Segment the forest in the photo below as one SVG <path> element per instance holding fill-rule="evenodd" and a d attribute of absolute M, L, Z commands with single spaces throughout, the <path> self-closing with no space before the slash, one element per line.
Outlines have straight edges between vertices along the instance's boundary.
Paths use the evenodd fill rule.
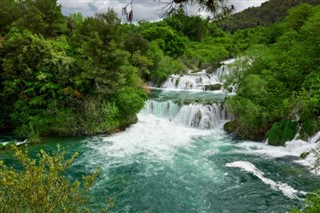
<path fill-rule="evenodd" d="M 135 122 L 137 112 L 142 108 L 147 97 L 147 92 L 145 83 L 150 81 L 159 86 L 171 73 L 183 73 L 187 67 L 195 69 L 218 65 L 220 61 L 231 56 L 235 52 L 232 37 L 211 23 L 196 16 L 190 17 L 184 15 L 182 9 L 177 15 L 156 23 L 141 22 L 137 25 L 129 24 L 122 24 L 119 18 L 113 10 L 109 9 L 106 13 L 98 14 L 94 17 L 83 17 L 80 13 L 64 16 L 61 12 L 61 6 L 55 1 L 34 0 L 19 1 L 5 0 L 0 2 L 0 65 L 1 72 L 0 99 L 1 110 L 0 117 L 0 129 L 4 131 L 13 131 L 21 138 L 28 137 L 30 141 L 39 142 L 40 137 L 54 135 L 68 136 L 73 135 L 90 135 L 110 133 L 118 131 Z"/>

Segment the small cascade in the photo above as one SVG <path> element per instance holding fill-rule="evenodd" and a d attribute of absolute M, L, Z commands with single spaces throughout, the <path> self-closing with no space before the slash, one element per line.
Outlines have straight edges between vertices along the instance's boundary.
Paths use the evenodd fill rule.
<path fill-rule="evenodd" d="M 178 114 L 174 119 L 175 122 L 190 127 L 202 129 L 212 129 L 218 126 L 221 122 L 222 121 L 226 119 L 226 113 L 222 105 L 220 104 L 215 103 L 211 105 L 204 105 L 196 103 L 186 105 L 181 108 Z"/>
<path fill-rule="evenodd" d="M 145 104 L 144 108 L 142 109 L 140 113 L 145 114 L 151 114 L 157 117 L 164 118 L 171 120 L 178 114 L 180 107 L 179 105 L 175 103 L 170 100 L 168 101 L 162 101 L 148 100 Z"/>
<path fill-rule="evenodd" d="M 234 60 L 235 59 L 230 59 L 230 60 L 223 62 L 221 67 L 217 68 L 214 72 L 208 74 L 206 70 L 199 72 L 194 73 L 190 71 L 185 75 L 171 75 L 167 80 L 162 86 L 162 88 L 169 89 L 191 90 L 205 90 L 205 86 L 210 85 L 216 85 L 218 84 L 223 85 L 224 81 L 224 76 L 228 75 L 230 72 L 230 68 L 229 70 L 228 64 L 231 64 Z M 223 87 L 220 87 L 222 88 L 216 90 L 218 90 L 223 91 Z"/>
<path fill-rule="evenodd" d="M 189 127 L 201 129 L 212 129 L 218 127 L 221 123 L 227 119 L 226 111 L 224 108 L 223 104 L 218 103 L 214 103 L 210 105 L 205 105 L 198 103 L 193 103 L 186 105 L 181 106 L 171 101 L 161 101 L 163 102 L 152 100 L 148 100 L 145 105 L 144 109 L 141 110 L 140 114 L 151 114 L 157 117 L 164 118 L 168 119 L 174 123 Z"/>
<path fill-rule="evenodd" d="M 220 83 L 220 82 L 217 76 L 204 73 L 201 73 L 197 75 L 193 74 L 194 75 L 182 75 L 184 76 L 176 75 L 171 75 L 169 79 L 162 85 L 162 88 L 175 89 L 195 90 L 204 90 L 205 85 L 208 85 Z"/>

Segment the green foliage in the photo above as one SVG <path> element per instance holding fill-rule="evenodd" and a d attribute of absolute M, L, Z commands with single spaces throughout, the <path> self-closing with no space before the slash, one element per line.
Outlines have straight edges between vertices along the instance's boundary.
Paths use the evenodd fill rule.
<path fill-rule="evenodd" d="M 299 30 L 305 23 L 308 19 L 310 15 L 311 17 L 313 12 L 313 8 L 311 5 L 307 4 L 302 4 L 298 6 L 300 7 L 291 8 L 293 9 L 289 10 L 288 14 L 285 18 L 285 25 L 287 29 Z"/>
<path fill-rule="evenodd" d="M 133 88 L 129 87 L 124 87 L 126 88 L 122 88 L 119 92 L 116 99 L 116 102 L 123 115 L 128 115 L 132 116 L 136 114 L 144 105 L 145 100 L 147 99 L 147 95 L 140 89 Z"/>
<path fill-rule="evenodd" d="M 227 58 L 229 54 L 227 50 L 225 49 L 224 45 L 206 42 L 207 43 L 197 43 L 190 42 L 188 45 L 186 53 L 183 59 L 187 66 L 191 68 L 195 65 L 198 66 L 195 68 L 199 68 L 201 69 L 206 68 L 212 65 L 217 66 L 223 59 Z"/>
<path fill-rule="evenodd" d="M 126 36 L 124 46 L 125 50 L 126 50 L 131 53 L 133 53 L 139 51 L 141 52 L 139 53 L 146 53 L 146 52 L 149 48 L 149 41 L 142 37 L 143 36 L 139 33 L 134 33 L 130 32 L 126 34 Z"/>
<path fill-rule="evenodd" d="M 74 154 L 70 159 L 65 160 L 65 151 L 59 146 L 57 146 L 57 150 L 50 154 L 42 150 L 37 155 L 37 160 L 30 158 L 27 150 L 25 151 L 14 146 L 15 155 L 21 168 L 8 167 L 0 160 L 0 186 L 0 211 L 3 212 L 82 212 L 86 211 L 89 212 L 89 209 L 85 205 L 88 201 L 89 197 L 88 194 L 99 172 L 96 172 L 87 176 L 83 176 L 81 183 L 79 180 L 71 181 L 63 175 L 74 161 L 78 154 Z"/>
<path fill-rule="evenodd" d="M 142 42 L 138 49 L 144 52 L 143 56 L 138 50 L 131 54 L 125 50 L 124 45 L 126 41 L 124 29 L 114 11 L 110 10 L 106 13 L 84 19 L 80 14 L 71 15 L 67 23 L 70 28 L 68 32 L 59 28 L 59 17 L 65 19 L 58 7 L 53 7 L 55 1 L 37 0 L 24 3 L 30 5 L 30 10 L 26 11 L 26 16 L 42 5 L 38 12 L 47 8 L 53 10 L 48 12 L 48 23 L 40 20 L 35 26 L 30 27 L 23 16 L 18 19 L 5 37 L 0 37 L 0 57 L 1 71 L 0 100 L 1 105 L 0 128 L 13 128 L 19 137 L 28 137 L 31 142 L 39 142 L 42 136 L 57 135 L 87 135 L 109 133 L 118 128 L 129 124 L 128 120 L 133 121 L 134 114 L 142 108 L 145 97 L 141 89 L 142 85 L 141 77 L 148 76 L 153 65 L 153 61 L 145 55 L 148 48 L 148 41 L 138 36 Z M 128 97 L 121 93 L 129 87 L 133 91 Z M 47 26 L 52 29 L 49 34 L 47 31 Z M 119 101 L 120 97 L 125 98 L 124 102 Z M 119 106 L 126 103 L 130 106 Z M 55 23 L 50 22 L 56 17 Z M 65 34 L 57 37 L 61 33 Z"/>
<path fill-rule="evenodd" d="M 153 70 L 151 72 L 150 77 L 151 81 L 155 83 L 158 86 L 160 86 L 169 76 L 175 72 L 175 70 L 180 70 L 180 71 L 184 70 L 182 65 L 178 62 L 174 61 L 172 58 L 165 56 L 157 65 L 157 67 Z"/>
<path fill-rule="evenodd" d="M 315 30 L 318 25 L 320 8 L 302 4 L 302 5 L 290 11 L 284 22 L 273 29 L 279 29 L 279 33 L 274 34 L 278 37 L 272 39 L 275 43 L 271 43 L 270 34 L 261 31 L 260 39 L 255 42 L 260 45 L 249 45 L 244 57 L 246 61 L 239 70 L 241 70 L 232 75 L 233 79 L 232 82 L 238 85 L 237 96 L 231 98 L 227 101 L 228 109 L 236 115 L 237 119 L 239 134 L 243 134 L 244 137 L 250 137 L 257 134 L 263 136 L 270 129 L 268 137 L 270 143 L 283 145 L 284 142 L 293 138 L 297 130 L 296 127 L 291 126 L 287 123 L 273 124 L 284 119 L 296 120 L 300 123 L 315 119 L 319 114 L 319 69 L 318 56 L 319 50 L 318 46 L 320 41 L 317 36 L 310 36 Z M 309 126 L 308 121 L 305 125 L 309 133 L 301 132 L 301 137 L 310 136 L 310 132 L 317 131 L 319 128 L 314 125 Z M 266 44 L 259 44 L 264 41 Z M 267 39 L 262 38 L 267 35 Z"/>
<path fill-rule="evenodd" d="M 206 38 L 209 34 L 209 26 L 208 28 L 209 23 L 207 20 L 203 20 L 201 17 L 197 16 L 189 16 L 185 15 L 183 11 L 179 10 L 178 13 L 164 20 L 164 21 L 176 31 L 182 35 L 187 36 L 190 40 L 199 42 Z"/>
<path fill-rule="evenodd" d="M 298 209 L 294 209 L 289 212 L 294 213 L 316 213 L 320 212 L 320 190 L 318 190 L 314 192 L 308 194 L 306 199 L 305 201 L 306 207 L 304 209 L 300 210 Z"/>
<path fill-rule="evenodd" d="M 319 4 L 319 0 L 280 0 L 282 1 L 274 0 L 270 0 L 262 3 L 260 7 L 250 7 L 243 11 L 234 14 L 228 17 L 221 21 L 217 24 L 223 29 L 229 31 L 234 32 L 239 29 L 244 29 L 253 28 L 259 26 L 270 26 L 277 22 L 282 21 L 287 14 L 289 9 L 297 6 L 302 3 L 307 3 L 313 5 Z M 301 15 L 302 20 L 297 20 L 297 23 L 292 24 L 299 24 L 305 17 Z"/>
<path fill-rule="evenodd" d="M 320 122 L 314 119 L 307 119 L 302 122 L 301 123 L 301 128 L 299 132 L 299 138 L 303 140 L 307 140 L 315 134 L 316 134 L 320 127 L 319 123 Z"/>
<path fill-rule="evenodd" d="M 264 137 L 266 125 L 266 120 L 268 119 L 267 114 L 266 108 L 255 103 L 249 99 L 236 96 L 231 98 L 227 99 L 226 103 L 228 107 L 228 111 L 235 114 L 237 120 L 236 122 L 238 126 L 236 134 L 241 137 L 246 138 L 257 141 L 258 140 L 262 140 Z"/>
<path fill-rule="evenodd" d="M 10 25 L 21 15 L 19 10 L 17 1 L 7 0 L 2 0 L 0 3 L 0 18 L 1 16 L 0 22 L 0 26 L 1 32 L 0 30 L 0 35 L 4 35 L 6 33 L 10 30 Z"/>
<path fill-rule="evenodd" d="M 143 37 L 150 41 L 155 40 L 159 40 L 159 46 L 165 54 L 170 56 L 173 57 L 177 57 L 181 55 L 185 52 L 185 38 L 179 35 L 175 30 L 168 26 L 152 26 L 152 27 L 145 28 L 147 29 L 140 31 L 143 36 Z"/>
<path fill-rule="evenodd" d="M 139 68 L 140 76 L 146 79 L 146 77 L 147 79 L 149 74 L 150 76 L 150 70 L 149 70 L 152 66 L 153 65 L 153 61 L 146 56 L 143 55 L 139 52 L 141 51 L 137 51 L 133 53 L 131 57 L 131 64 L 138 67 Z"/>
<path fill-rule="evenodd" d="M 82 120 L 83 118 L 83 125 L 81 131 L 84 134 L 90 135 L 94 134 L 111 133 L 115 129 L 122 125 L 120 117 L 121 115 L 120 111 L 117 105 L 113 102 L 106 101 L 102 99 L 94 98 L 96 99 L 86 100 L 84 104 L 84 110 Z"/>
<path fill-rule="evenodd" d="M 61 6 L 57 4 L 57 0 L 26 0 L 24 1 L 18 1 L 18 6 L 20 15 L 13 24 L 16 27 L 20 29 L 26 29 L 34 33 L 40 34 L 46 37 L 52 37 L 57 36 L 63 34 L 66 30 L 66 21 L 65 17 L 61 14 Z"/>
<path fill-rule="evenodd" d="M 280 122 L 274 123 L 268 133 L 268 144 L 276 146 L 283 146 L 287 140 L 288 141 L 289 141 L 293 139 L 297 131 L 297 122 L 293 122 L 285 119 Z"/>

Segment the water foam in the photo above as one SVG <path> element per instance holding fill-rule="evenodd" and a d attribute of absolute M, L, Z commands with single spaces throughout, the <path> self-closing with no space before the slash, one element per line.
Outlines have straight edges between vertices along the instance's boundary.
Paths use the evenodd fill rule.
<path fill-rule="evenodd" d="M 218 76 L 200 73 L 199 75 L 185 75 L 179 76 L 181 75 L 171 75 L 167 81 L 162 85 L 162 88 L 175 89 L 181 89 L 194 90 L 192 89 L 199 90 L 203 90 L 206 84 L 207 85 L 221 83 L 218 78 Z"/>
<path fill-rule="evenodd" d="M 103 145 L 95 148 L 97 152 L 104 156 L 122 158 L 142 154 L 154 159 L 167 160 L 171 160 L 179 148 L 189 146 L 194 141 L 194 137 L 210 134 L 210 131 L 201 131 L 183 126 L 177 125 L 175 123 L 163 118 L 158 118 L 153 115 L 148 115 L 140 113 L 138 116 L 138 122 L 125 130 L 124 132 L 118 133 L 108 137 L 102 138 L 106 143 Z"/>
<path fill-rule="evenodd" d="M 309 167 L 313 167 L 315 162 L 317 158 L 313 150 L 318 150 L 320 145 L 319 143 L 317 143 L 320 139 L 320 131 L 312 137 L 307 141 L 296 139 L 286 142 L 284 146 L 271 146 L 266 143 L 248 142 L 250 141 L 240 143 L 236 146 L 243 148 L 246 152 L 250 152 L 255 154 L 267 156 L 276 158 L 278 157 L 293 156 L 299 158 L 298 160 L 295 160 L 295 162 Z M 300 159 L 301 153 L 310 153 L 305 159 Z"/>
<path fill-rule="evenodd" d="M 224 165 L 228 167 L 239 168 L 243 170 L 253 174 L 257 177 L 264 183 L 270 186 L 273 190 L 277 191 L 281 191 L 283 194 L 289 198 L 293 199 L 294 198 L 298 198 L 296 194 L 298 193 L 303 194 L 305 194 L 305 192 L 300 192 L 295 189 L 287 184 L 285 183 L 277 182 L 265 177 L 263 172 L 257 169 L 252 163 L 245 161 L 234 161 L 236 162 L 228 163 L 226 165 Z"/>
<path fill-rule="evenodd" d="M 148 156 L 154 159 L 167 160 L 171 160 L 180 147 L 187 147 L 191 145 L 195 138 L 206 135 L 212 134 L 213 129 L 223 123 L 226 118 L 226 114 L 221 104 L 204 105 L 195 103 L 181 106 L 171 101 L 163 101 L 147 100 L 145 106 L 138 115 L 138 122 L 128 128 L 123 132 L 102 138 L 106 143 L 102 146 L 97 147 L 95 146 L 91 147 L 104 156 L 121 158 L 138 155 L 140 154 Z M 203 129 L 200 131 L 197 129 Z M 210 131 L 205 129 L 211 129 Z"/>

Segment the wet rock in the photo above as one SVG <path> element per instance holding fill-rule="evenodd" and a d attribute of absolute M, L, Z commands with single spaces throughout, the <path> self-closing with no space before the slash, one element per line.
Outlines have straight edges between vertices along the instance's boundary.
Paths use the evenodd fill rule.
<path fill-rule="evenodd" d="M 205 90 L 213 91 L 218 90 L 220 90 L 221 89 L 223 85 L 221 84 L 213 84 L 211 85 L 205 85 Z"/>

